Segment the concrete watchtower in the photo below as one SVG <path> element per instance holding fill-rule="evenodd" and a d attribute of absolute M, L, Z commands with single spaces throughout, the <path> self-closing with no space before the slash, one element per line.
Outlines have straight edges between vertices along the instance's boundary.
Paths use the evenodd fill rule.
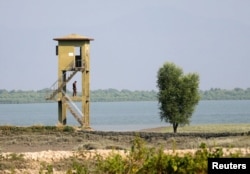
<path fill-rule="evenodd" d="M 67 121 L 66 117 L 67 109 L 68 109 L 81 125 L 85 129 L 90 129 L 89 109 L 90 107 L 90 63 L 89 48 L 90 42 L 94 39 L 83 36 L 76 34 L 72 34 L 62 37 L 55 38 L 52 40 L 58 41 L 58 45 L 56 47 L 56 54 L 58 57 L 58 79 L 52 86 L 52 93 L 46 99 L 56 99 L 58 102 L 58 120 L 61 124 L 66 125 Z M 81 90 L 77 90 L 83 94 L 79 97 L 75 96 L 72 97 L 68 95 L 66 90 L 67 84 L 78 71 L 82 74 L 82 82 L 77 84 L 81 86 Z M 82 101 L 82 112 L 77 108 L 73 101 Z"/>

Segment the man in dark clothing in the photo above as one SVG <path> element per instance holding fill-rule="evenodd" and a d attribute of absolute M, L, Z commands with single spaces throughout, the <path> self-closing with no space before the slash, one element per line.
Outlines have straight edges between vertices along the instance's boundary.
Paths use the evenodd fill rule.
<path fill-rule="evenodd" d="M 77 82 L 76 80 L 73 84 L 73 96 L 76 96 L 77 92 L 76 84 Z"/>

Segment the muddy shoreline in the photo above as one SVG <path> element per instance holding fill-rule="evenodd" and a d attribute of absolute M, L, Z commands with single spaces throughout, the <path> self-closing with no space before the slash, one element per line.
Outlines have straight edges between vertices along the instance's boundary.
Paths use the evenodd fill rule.
<path fill-rule="evenodd" d="M 148 146 L 162 146 L 166 149 L 170 149 L 173 148 L 173 143 L 176 149 L 190 149 L 199 147 L 199 144 L 203 142 L 209 145 L 211 142 L 215 142 L 222 147 L 231 145 L 234 147 L 245 147 L 247 143 L 236 143 L 241 139 L 246 139 L 248 144 L 249 142 L 250 132 L 234 133 L 227 132 L 219 133 L 178 133 L 176 134 L 172 133 L 150 132 L 145 131 L 121 132 L 92 131 L 74 130 L 57 130 L 35 129 L 31 130 L 19 129 L 0 129 L 0 148 L 1 152 L 12 152 L 16 153 L 23 152 L 37 152 L 47 150 L 69 151 L 76 150 L 110 149 L 129 149 L 133 140 L 137 137 L 142 138 Z"/>

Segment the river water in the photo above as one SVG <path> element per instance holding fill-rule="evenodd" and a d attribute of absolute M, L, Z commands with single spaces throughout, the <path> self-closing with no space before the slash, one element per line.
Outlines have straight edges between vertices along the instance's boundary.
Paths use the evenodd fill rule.
<path fill-rule="evenodd" d="M 96 130 L 111 131 L 130 131 L 169 125 L 166 123 L 161 121 L 159 115 L 158 103 L 155 101 L 145 102 L 92 102 L 90 106 L 90 117 L 91 127 Z M 198 124 L 216 124 L 239 123 L 250 123 L 250 100 L 226 100 L 224 101 L 200 101 L 191 119 L 191 125 Z M 14 125 L 19 126 L 42 125 L 57 125 L 57 103 L 37 103 L 35 104 L 0 104 L 0 125 Z M 79 125 L 71 114 L 67 112 L 67 124 L 72 126 Z M 81 108 L 81 103 L 76 104 Z"/>

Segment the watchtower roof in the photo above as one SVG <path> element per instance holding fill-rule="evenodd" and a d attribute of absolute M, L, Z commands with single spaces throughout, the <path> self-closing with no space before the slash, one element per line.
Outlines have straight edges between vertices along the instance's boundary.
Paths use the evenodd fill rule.
<path fill-rule="evenodd" d="M 71 34 L 61 37 L 55 38 L 52 40 L 61 41 L 89 41 L 94 40 L 94 39 L 86 37 L 87 36 L 83 36 L 78 34 Z"/>

